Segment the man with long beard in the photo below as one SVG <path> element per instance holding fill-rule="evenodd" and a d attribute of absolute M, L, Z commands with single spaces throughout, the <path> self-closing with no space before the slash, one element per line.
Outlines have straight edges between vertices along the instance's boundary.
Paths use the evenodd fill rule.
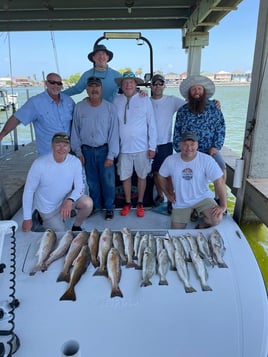
<path fill-rule="evenodd" d="M 180 91 L 182 95 L 188 102 L 178 110 L 174 127 L 173 142 L 173 147 L 176 152 L 180 152 L 180 143 L 182 134 L 188 131 L 195 132 L 198 138 L 198 150 L 213 157 L 223 171 L 223 175 L 224 183 L 226 180 L 226 166 L 220 151 L 224 143 L 225 135 L 225 123 L 223 115 L 220 109 L 218 109 L 213 100 L 208 100 L 214 95 L 215 89 L 215 85 L 209 78 L 199 75 L 195 75 L 189 77 L 182 82 L 180 86 Z M 217 191 L 215 193 L 215 200 L 219 199 Z"/>

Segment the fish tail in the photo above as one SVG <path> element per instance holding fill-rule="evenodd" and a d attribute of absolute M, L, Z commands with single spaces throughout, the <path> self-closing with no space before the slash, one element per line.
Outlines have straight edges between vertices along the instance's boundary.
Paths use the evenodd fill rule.
<path fill-rule="evenodd" d="M 107 270 L 101 269 L 103 268 L 98 268 L 93 274 L 93 276 L 106 276 L 107 278 L 108 274 Z"/>
<path fill-rule="evenodd" d="M 142 282 L 140 286 L 142 287 L 146 287 L 152 285 L 151 281 L 150 280 L 146 280 Z"/>
<path fill-rule="evenodd" d="M 96 268 L 101 264 L 97 261 L 99 260 L 94 259 L 93 261 L 92 259 L 92 263 L 94 267 L 95 268 Z"/>
<path fill-rule="evenodd" d="M 112 298 L 118 296 L 116 297 L 121 297 L 122 299 L 123 295 L 119 287 L 113 287 L 111 291 L 111 295 L 110 297 Z"/>
<path fill-rule="evenodd" d="M 219 264 L 218 262 L 218 267 L 221 268 L 228 268 L 227 264 L 224 262 L 220 262 Z"/>
<path fill-rule="evenodd" d="M 202 287 L 202 291 L 212 291 L 212 288 L 210 286 L 202 284 L 201 287 Z"/>
<path fill-rule="evenodd" d="M 168 285 L 168 281 L 165 279 L 160 279 L 159 281 L 159 285 Z"/>
<path fill-rule="evenodd" d="M 63 271 L 59 274 L 59 275 L 57 279 L 57 282 L 65 281 L 68 282 L 70 281 L 70 274 L 68 271 L 67 273 Z"/>
<path fill-rule="evenodd" d="M 185 292 L 188 293 L 192 293 L 197 291 L 191 286 L 185 286 Z"/>
<path fill-rule="evenodd" d="M 68 288 L 65 293 L 61 296 L 59 300 L 61 301 L 63 300 L 76 301 L 76 296 L 75 291 L 73 286 L 72 286 Z"/>

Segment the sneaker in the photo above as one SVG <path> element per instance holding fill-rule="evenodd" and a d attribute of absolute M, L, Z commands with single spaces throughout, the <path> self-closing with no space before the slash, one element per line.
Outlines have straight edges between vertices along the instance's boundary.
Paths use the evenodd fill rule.
<path fill-rule="evenodd" d="M 136 209 L 136 213 L 138 217 L 144 217 L 144 208 L 142 203 L 138 203 Z"/>
<path fill-rule="evenodd" d="M 114 216 L 114 214 L 113 210 L 106 210 L 105 220 L 112 220 Z"/>
<path fill-rule="evenodd" d="M 172 203 L 169 201 L 168 200 L 167 207 L 167 211 L 170 216 L 172 213 Z"/>
<path fill-rule="evenodd" d="M 124 216 L 128 215 L 129 212 L 131 208 L 131 204 L 129 203 L 127 203 L 122 209 L 120 212 L 121 215 Z"/>
<path fill-rule="evenodd" d="M 155 207 L 159 206 L 160 204 L 164 202 L 164 197 L 162 196 L 157 195 L 157 196 L 154 201 L 153 203 Z"/>
<path fill-rule="evenodd" d="M 81 226 L 77 226 L 73 225 L 72 227 L 72 231 L 82 231 L 82 230 Z"/>

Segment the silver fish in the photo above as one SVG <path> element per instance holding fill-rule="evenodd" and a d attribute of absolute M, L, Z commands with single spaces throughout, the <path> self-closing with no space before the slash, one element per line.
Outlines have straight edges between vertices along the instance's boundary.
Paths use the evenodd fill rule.
<path fill-rule="evenodd" d="M 146 247 L 143 254 L 142 267 L 142 278 L 141 287 L 145 287 L 153 284 L 152 283 L 150 280 L 151 278 L 155 273 L 156 271 L 156 260 L 155 256 L 152 252 L 151 248 L 150 247 Z"/>
<path fill-rule="evenodd" d="M 143 255 L 145 249 L 148 245 L 148 234 L 144 234 L 141 239 L 138 251 L 138 258 L 137 265 L 136 269 L 142 269 L 142 265 Z"/>
<path fill-rule="evenodd" d="M 140 231 L 137 231 L 134 237 L 134 259 L 138 260 L 137 259 L 138 257 L 138 251 L 141 238 L 141 234 Z"/>
<path fill-rule="evenodd" d="M 37 263 L 32 270 L 31 269 L 30 275 L 34 275 L 37 271 L 45 271 L 46 269 L 45 261 L 46 261 L 53 249 L 55 245 L 57 238 L 55 232 L 51 229 L 47 229 L 43 234 L 41 240 L 39 247 L 39 248 L 36 254 L 38 257 L 38 261 Z"/>
<path fill-rule="evenodd" d="M 162 250 L 163 249 L 164 249 L 163 239 L 161 237 L 157 237 L 156 240 L 156 257 L 158 262 L 158 258 L 159 254 Z"/>
<path fill-rule="evenodd" d="M 127 258 L 125 254 L 125 251 L 123 239 L 121 232 L 114 232 L 112 238 L 113 245 L 118 251 L 122 264 L 125 265 L 127 264 Z"/>
<path fill-rule="evenodd" d="M 148 245 L 151 249 L 153 254 L 156 256 L 157 251 L 156 250 L 156 240 L 154 236 L 152 236 L 154 235 L 150 233 L 149 236 L 148 241 Z"/>
<path fill-rule="evenodd" d="M 190 253 L 191 259 L 198 277 L 200 281 L 202 290 L 205 291 L 212 291 L 212 289 L 207 283 L 208 275 L 207 270 L 203 261 L 198 252 L 196 252 L 193 250 L 191 250 Z"/>
<path fill-rule="evenodd" d="M 64 260 L 64 264 L 63 269 L 59 275 L 57 279 L 57 282 L 64 281 L 69 282 L 70 280 L 70 269 L 75 259 L 78 255 L 80 252 L 83 245 L 87 245 L 88 243 L 89 233 L 86 231 L 82 231 L 78 233 L 78 234 L 72 241 L 70 247 Z"/>
<path fill-rule="evenodd" d="M 178 237 L 172 237 L 172 241 L 176 251 L 177 249 L 181 255 L 185 260 L 185 252 L 183 248 L 182 244 Z"/>
<path fill-rule="evenodd" d="M 184 287 L 186 293 L 189 293 L 196 292 L 196 291 L 192 286 L 189 281 L 189 273 L 188 269 L 187 264 L 184 259 L 179 250 L 176 250 L 175 253 L 175 261 L 177 273 L 180 279 L 183 283 Z"/>
<path fill-rule="evenodd" d="M 166 276 L 170 266 L 170 263 L 168 255 L 167 250 L 163 248 L 159 254 L 158 257 L 158 273 L 160 278 L 159 283 L 159 285 L 168 285 L 168 280 L 167 282 Z"/>
<path fill-rule="evenodd" d="M 115 248 L 111 248 L 108 254 L 107 261 L 107 265 L 108 277 L 111 282 L 112 286 L 111 293 L 111 298 L 116 297 L 114 296 L 123 297 L 123 295 L 119 287 L 119 284 L 121 276 L 120 258 L 118 250 Z"/>
<path fill-rule="evenodd" d="M 218 267 L 223 268 L 228 268 L 227 264 L 224 261 L 222 257 L 223 257 L 226 249 L 224 245 L 224 242 L 221 236 L 217 230 L 215 228 L 209 237 L 208 240 L 208 241 L 212 254 L 214 260 L 218 266 Z"/>
<path fill-rule="evenodd" d="M 94 272 L 93 276 L 102 275 L 107 276 L 107 268 L 106 266 L 108 253 L 110 249 L 112 246 L 112 232 L 110 228 L 105 228 L 101 235 L 99 240 L 98 257 L 100 264 L 99 268 Z"/>
<path fill-rule="evenodd" d="M 176 270 L 175 257 L 175 248 L 173 244 L 172 239 L 167 232 L 166 235 L 163 241 L 165 249 L 167 250 L 168 256 L 170 260 L 171 264 L 171 270 Z"/>
<path fill-rule="evenodd" d="M 198 232 L 197 239 L 198 250 L 201 257 L 207 261 L 213 266 L 214 266 L 214 262 L 210 251 L 208 242 L 206 238 L 202 232 Z"/>
<path fill-rule="evenodd" d="M 198 248 L 196 239 L 194 238 L 192 234 L 188 233 L 186 233 L 185 236 L 188 241 L 190 248 L 190 249 L 196 251 L 194 252 L 198 252 Z"/>
<path fill-rule="evenodd" d="M 48 268 L 49 265 L 56 260 L 64 256 L 67 252 L 70 246 L 74 236 L 72 231 L 70 230 L 68 230 L 62 237 L 60 240 L 58 245 L 56 249 L 52 251 L 45 263 L 46 268 Z"/>
<path fill-rule="evenodd" d="M 127 228 L 126 227 L 122 229 L 123 240 L 124 242 L 125 254 L 127 257 L 127 262 L 126 267 L 136 267 L 136 263 L 133 261 L 134 251 L 134 244 L 132 232 Z"/>
<path fill-rule="evenodd" d="M 191 260 L 190 255 L 190 247 L 189 242 L 185 236 L 181 235 L 178 236 L 178 237 L 183 247 L 184 251 L 184 256 L 186 261 L 190 261 Z"/>
<path fill-rule="evenodd" d="M 88 244 L 90 252 L 91 257 L 91 261 L 93 265 L 95 268 L 99 266 L 99 262 L 97 257 L 98 255 L 98 251 L 100 232 L 95 228 L 91 230 L 88 240 Z"/>
<path fill-rule="evenodd" d="M 76 300 L 75 287 L 75 286 L 80 279 L 82 275 L 86 270 L 89 264 L 90 260 L 90 253 L 88 245 L 83 245 L 77 257 L 74 261 L 73 264 L 74 267 L 71 273 L 70 280 L 69 284 L 66 291 L 65 292 L 60 298 L 60 300 L 69 300 L 74 301 Z"/>

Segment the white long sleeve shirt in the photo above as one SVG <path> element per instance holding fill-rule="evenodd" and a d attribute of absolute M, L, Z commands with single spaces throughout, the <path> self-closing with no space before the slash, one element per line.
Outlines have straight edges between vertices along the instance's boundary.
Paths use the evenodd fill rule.
<path fill-rule="evenodd" d="M 63 163 L 58 163 L 54 160 L 52 152 L 36 159 L 33 163 L 28 173 L 23 194 L 23 214 L 25 220 L 31 219 L 33 210 L 34 208 L 43 213 L 49 213 L 59 208 L 67 195 L 75 201 L 84 193 L 84 187 L 82 173 L 82 166 L 80 160 L 75 156 L 68 154 Z"/>

